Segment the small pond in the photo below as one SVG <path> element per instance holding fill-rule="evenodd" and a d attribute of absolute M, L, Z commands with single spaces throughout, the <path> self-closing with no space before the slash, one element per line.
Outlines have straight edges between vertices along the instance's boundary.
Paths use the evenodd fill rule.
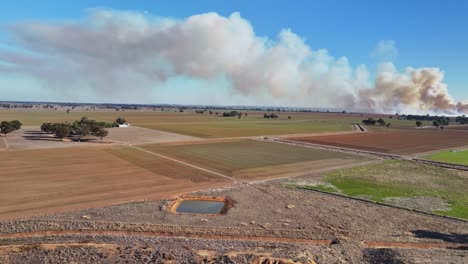
<path fill-rule="evenodd" d="M 177 207 L 175 211 L 178 213 L 182 213 L 205 214 L 219 214 L 225 205 L 226 204 L 222 201 L 199 200 L 183 200 Z"/>

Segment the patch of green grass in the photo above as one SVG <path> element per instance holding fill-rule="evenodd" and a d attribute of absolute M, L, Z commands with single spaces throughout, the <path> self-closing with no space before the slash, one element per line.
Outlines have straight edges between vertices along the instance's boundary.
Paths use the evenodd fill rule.
<path fill-rule="evenodd" d="M 452 204 L 450 211 L 437 211 L 438 214 L 468 219 L 468 196 L 466 191 L 468 186 L 468 172 L 457 171 L 426 165 L 402 161 L 385 161 L 383 163 L 363 166 L 347 169 L 343 169 L 332 172 L 326 175 L 324 180 L 334 186 L 344 194 L 355 197 L 368 197 L 371 201 L 383 202 L 385 198 L 394 197 L 403 197 L 430 196 L 440 198 Z"/>
<path fill-rule="evenodd" d="M 465 151 L 444 151 L 431 155 L 424 157 L 427 159 L 444 162 L 460 164 L 464 165 L 468 165 L 468 150 L 463 150 Z"/>

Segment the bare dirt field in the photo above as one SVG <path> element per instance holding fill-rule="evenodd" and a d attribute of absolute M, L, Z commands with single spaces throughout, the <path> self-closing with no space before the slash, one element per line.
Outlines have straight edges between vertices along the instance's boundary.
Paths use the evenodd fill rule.
<path fill-rule="evenodd" d="M 187 141 L 202 140 L 198 138 L 151 129 L 133 126 L 126 128 L 108 128 L 109 133 L 108 136 L 101 140 L 91 136 L 86 138 L 91 141 L 83 142 L 61 141 L 52 135 L 42 132 L 38 126 L 26 126 L 21 129 L 10 134 L 6 137 L 2 137 L 8 144 L 8 148 L 13 150 L 34 149 L 57 148 L 92 146 L 108 145 L 113 143 L 122 144 L 142 144 L 168 142 L 179 141 Z M 0 144 L 0 150 L 2 147 L 3 140 Z"/>
<path fill-rule="evenodd" d="M 442 130 L 433 128 L 427 129 L 403 129 L 382 129 L 378 131 L 367 133 L 357 133 L 342 135 L 316 136 L 312 137 L 292 137 L 288 139 L 297 141 L 351 148 L 387 153 L 408 154 L 412 154 L 468 145 L 468 134 L 463 131 L 449 130 Z"/>
<path fill-rule="evenodd" d="M 139 146 L 143 149 L 159 153 L 228 175 L 240 179 L 257 179 L 279 177 L 297 173 L 302 174 L 310 173 L 315 170 L 330 168 L 337 166 L 351 165 L 372 160 L 366 157 L 349 154 L 294 146 L 282 144 L 244 139 L 246 140 L 222 140 L 193 142 L 192 144 L 180 143 L 156 144 Z"/>
<path fill-rule="evenodd" d="M 22 217 L 33 214 L 67 210 L 110 204 L 126 201 L 148 199 L 157 199 L 180 193 L 228 184 L 225 179 L 217 177 L 212 174 L 153 156 L 149 157 L 142 151 L 132 155 L 143 159 L 150 159 L 152 167 L 139 166 L 137 162 L 132 162 L 119 157 L 123 151 L 117 149 L 109 150 L 97 148 L 81 148 L 65 149 L 56 149 L 32 150 L 0 152 L 0 218 Z"/>
<path fill-rule="evenodd" d="M 9 150 L 15 150 L 40 149 L 50 149 L 59 148 L 76 147 L 91 146 L 95 146 L 98 144 L 92 144 L 85 142 L 74 142 L 67 140 L 62 141 L 52 135 L 47 134 L 41 131 L 38 127 L 34 126 L 26 126 L 19 130 L 9 134 L 2 139 L 6 141 Z M 105 141 L 101 141 L 103 142 L 96 141 L 97 143 L 104 144 L 108 144 L 111 142 Z"/>
<path fill-rule="evenodd" d="M 0 137 L 0 150 L 5 150 L 7 148 L 5 140 L 3 137 Z"/>
<path fill-rule="evenodd" d="M 455 130 L 457 130 L 468 131 L 468 125 L 456 125 L 452 126 L 446 127 L 446 129 Z"/>
<path fill-rule="evenodd" d="M 408 211 L 316 192 L 288 188 L 284 186 L 288 181 L 279 180 L 271 182 L 251 185 L 243 185 L 223 190 L 198 192 L 190 195 L 230 197 L 236 203 L 225 215 L 176 214 L 168 210 L 171 200 L 128 203 L 96 209 L 90 209 L 39 217 L 29 220 L 0 222 L 0 256 L 11 263 L 32 263 L 36 260 L 87 261 L 107 263 L 120 262 L 140 263 L 145 262 L 170 263 L 274 263 L 270 262 L 254 262 L 260 259 L 272 259 L 282 258 L 293 263 L 465 263 L 468 257 L 466 246 L 468 242 L 468 222 L 450 220 Z M 28 244 L 33 246 L 14 247 L 22 244 Z"/>
<path fill-rule="evenodd" d="M 140 127 L 133 126 L 126 128 L 112 128 L 108 129 L 109 135 L 104 139 L 110 141 L 127 144 L 139 144 L 158 143 L 167 142 L 184 141 L 188 141 L 201 140 L 200 138 L 178 134 L 167 132 L 151 129 Z"/>

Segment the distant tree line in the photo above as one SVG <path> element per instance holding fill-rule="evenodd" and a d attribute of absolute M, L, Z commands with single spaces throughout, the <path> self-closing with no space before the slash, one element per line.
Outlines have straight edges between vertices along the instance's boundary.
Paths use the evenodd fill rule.
<path fill-rule="evenodd" d="M 464 114 L 463 116 L 460 116 L 456 117 L 455 121 L 461 124 L 468 124 L 468 116 L 467 118 Z"/>
<path fill-rule="evenodd" d="M 64 138 L 73 136 L 77 137 L 80 142 L 81 138 L 90 135 L 100 138 L 101 140 L 108 135 L 108 131 L 106 128 L 116 127 L 120 124 L 126 123 L 125 119 L 119 117 L 116 121 L 111 123 L 99 121 L 91 120 L 86 117 L 82 117 L 79 121 L 75 121 L 72 123 L 43 123 L 41 126 L 41 130 L 50 134 L 54 134 L 58 138 L 62 140 Z"/>
<path fill-rule="evenodd" d="M 22 125 L 22 123 L 21 122 L 17 120 L 12 120 L 14 121 L 2 121 L 0 124 L 0 133 L 4 134 L 5 136 L 10 133 L 15 131 L 21 129 Z"/>
<path fill-rule="evenodd" d="M 438 121 L 441 119 L 446 119 L 450 121 L 450 119 L 449 117 L 441 116 L 432 116 L 428 114 L 426 115 L 399 115 L 398 119 L 404 119 L 412 121 Z"/>
<path fill-rule="evenodd" d="M 270 118 L 274 119 L 279 117 L 279 116 L 273 113 L 269 114 L 264 114 L 264 118 L 270 119 L 268 118 Z"/>
<path fill-rule="evenodd" d="M 377 120 L 376 120 L 373 118 L 369 118 L 361 121 L 365 125 L 373 126 L 377 125 L 389 127 L 391 126 L 391 123 L 387 123 L 384 119 L 380 118 Z"/>

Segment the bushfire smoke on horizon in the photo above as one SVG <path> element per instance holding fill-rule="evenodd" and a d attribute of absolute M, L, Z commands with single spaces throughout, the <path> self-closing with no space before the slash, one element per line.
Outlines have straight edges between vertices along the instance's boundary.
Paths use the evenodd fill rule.
<path fill-rule="evenodd" d="M 314 107 L 332 106 L 345 109 L 386 113 L 408 111 L 420 113 L 468 113 L 468 102 L 455 102 L 448 92 L 447 85 L 443 82 L 444 72 L 434 67 L 397 69 L 389 57 L 396 56 L 397 52 L 392 42 L 380 42 L 372 56 L 377 56 L 383 52 L 389 53 L 379 65 L 373 78 L 365 64 L 353 68 L 346 57 L 335 58 L 323 49 L 313 49 L 299 36 L 289 29 L 282 29 L 275 39 L 258 36 L 251 24 L 238 13 L 225 17 L 215 13 L 205 13 L 181 19 L 159 17 L 140 12 L 92 9 L 84 20 L 54 22 L 34 21 L 20 22 L 7 26 L 7 31 L 11 37 L 11 44 L 16 49 L 0 49 L 0 72 L 21 74 L 39 80 L 41 84 L 57 93 L 76 93 L 83 89 L 101 97 L 105 94 L 111 96 L 140 95 L 145 99 L 145 92 L 156 90 L 171 78 L 178 76 L 211 82 L 222 79 L 229 83 L 230 93 L 247 98 L 273 98 L 284 105 Z M 230 104 L 229 98 L 224 98 L 218 104 Z M 203 96 L 213 96 L 214 91 Z"/>

